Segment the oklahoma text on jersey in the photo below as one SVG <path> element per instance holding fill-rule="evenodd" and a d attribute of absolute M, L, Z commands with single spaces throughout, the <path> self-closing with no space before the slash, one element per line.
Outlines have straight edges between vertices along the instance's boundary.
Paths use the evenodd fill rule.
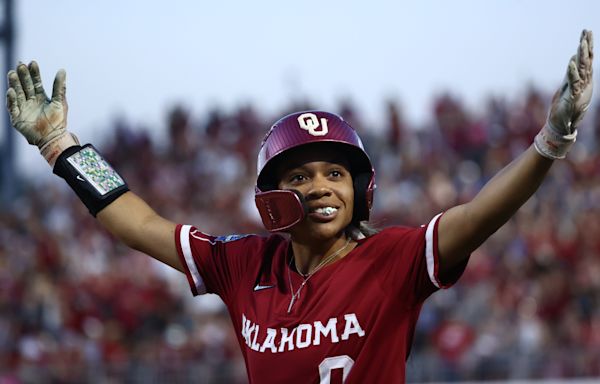
<path fill-rule="evenodd" d="M 252 350 L 263 353 L 266 352 L 276 353 L 306 348 L 312 345 L 320 345 L 322 338 L 327 339 L 332 343 L 342 342 L 350 339 L 352 335 L 357 335 L 354 337 L 364 337 L 365 333 L 358 320 L 356 313 L 344 314 L 340 320 L 340 326 L 343 321 L 343 330 L 340 335 L 341 326 L 338 331 L 338 318 L 334 317 L 329 319 L 325 324 L 320 321 L 314 321 L 313 323 L 301 324 L 291 330 L 287 328 L 265 328 L 255 323 L 242 314 L 242 326 L 241 333 L 247 346 Z"/>

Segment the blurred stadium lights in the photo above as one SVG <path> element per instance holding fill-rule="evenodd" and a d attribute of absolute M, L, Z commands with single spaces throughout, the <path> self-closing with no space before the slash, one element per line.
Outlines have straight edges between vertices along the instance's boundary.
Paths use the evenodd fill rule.
<path fill-rule="evenodd" d="M 4 207 L 12 200 L 15 195 L 17 181 L 15 178 L 15 158 L 14 131 L 11 126 L 8 113 L 2 111 L 4 124 L 4 130 L 0 144 L 0 206 Z M 14 23 L 14 0 L 3 0 L 3 11 L 0 17 L 2 17 L 0 28 L 0 39 L 3 48 L 5 66 L 2 73 L 6 74 L 14 65 L 14 42 L 15 38 Z M 7 90 L 7 83 L 6 76 L 4 76 L 4 90 Z"/>

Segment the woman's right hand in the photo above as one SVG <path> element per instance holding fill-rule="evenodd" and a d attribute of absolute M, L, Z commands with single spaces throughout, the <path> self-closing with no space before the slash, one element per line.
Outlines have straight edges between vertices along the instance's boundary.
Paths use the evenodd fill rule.
<path fill-rule="evenodd" d="M 38 147 L 45 158 L 52 165 L 63 150 L 70 146 L 79 144 L 76 139 L 66 131 L 68 106 L 66 99 L 66 72 L 62 69 L 57 72 L 53 86 L 52 97 L 48 98 L 43 87 L 38 64 L 33 60 L 28 66 L 22 63 L 18 65 L 16 71 L 12 70 L 7 73 L 9 86 L 6 94 L 7 100 L 7 107 L 13 127 L 25 137 L 29 143 Z"/>

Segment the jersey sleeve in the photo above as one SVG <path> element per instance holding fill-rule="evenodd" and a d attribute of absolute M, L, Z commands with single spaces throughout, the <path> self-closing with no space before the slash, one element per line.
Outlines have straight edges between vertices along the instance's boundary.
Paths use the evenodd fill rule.
<path fill-rule="evenodd" d="M 438 235 L 438 229 L 439 219 L 442 214 L 438 214 L 426 225 L 416 228 L 393 228 L 384 235 L 383 242 L 390 244 L 386 255 L 388 266 L 390 272 L 383 274 L 385 284 L 391 289 L 396 292 L 404 299 L 413 304 L 421 303 L 434 292 L 440 289 L 450 288 L 460 277 L 466 266 L 467 260 L 446 276 L 441 276 L 439 268 Z"/>
<path fill-rule="evenodd" d="M 438 236 L 438 230 L 439 220 L 443 213 L 440 213 L 434 217 L 426 227 L 425 236 L 425 256 L 428 276 L 432 284 L 439 289 L 445 289 L 450 287 L 456 283 L 464 271 L 467 265 L 468 259 L 461 263 L 446 275 L 442 276 L 439 269 Z"/>
<path fill-rule="evenodd" d="M 176 228 L 175 237 L 178 253 L 193 294 L 198 295 L 209 293 L 216 293 L 226 302 L 241 283 L 251 266 L 260 264 L 259 260 L 260 250 L 265 238 L 255 235 L 233 235 L 216 237 L 202 232 L 192 226 L 179 224 Z"/>

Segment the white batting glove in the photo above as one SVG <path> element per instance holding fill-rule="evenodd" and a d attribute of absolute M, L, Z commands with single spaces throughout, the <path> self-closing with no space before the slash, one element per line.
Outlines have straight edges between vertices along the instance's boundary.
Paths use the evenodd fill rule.
<path fill-rule="evenodd" d="M 64 149 L 79 144 L 75 136 L 66 131 L 68 106 L 65 95 L 66 89 L 65 83 L 66 75 L 65 70 L 59 70 L 54 80 L 52 98 L 48 98 L 43 87 L 39 69 L 37 62 L 33 61 L 29 65 L 19 64 L 16 71 L 12 70 L 8 72 L 7 108 L 10 115 L 11 123 L 27 140 L 31 144 L 37 146 L 50 165 L 53 166 L 57 158 Z"/>
<path fill-rule="evenodd" d="M 535 138 L 534 145 L 537 151 L 543 156 L 553 159 L 560 159 L 564 158 L 575 141 L 577 134 L 577 127 L 589 106 L 591 100 L 593 86 L 592 77 L 593 71 L 592 67 L 593 55 L 593 39 L 591 31 L 583 30 L 581 36 L 577 54 L 573 56 L 569 62 L 566 75 L 561 86 L 554 95 L 546 124 Z"/>

